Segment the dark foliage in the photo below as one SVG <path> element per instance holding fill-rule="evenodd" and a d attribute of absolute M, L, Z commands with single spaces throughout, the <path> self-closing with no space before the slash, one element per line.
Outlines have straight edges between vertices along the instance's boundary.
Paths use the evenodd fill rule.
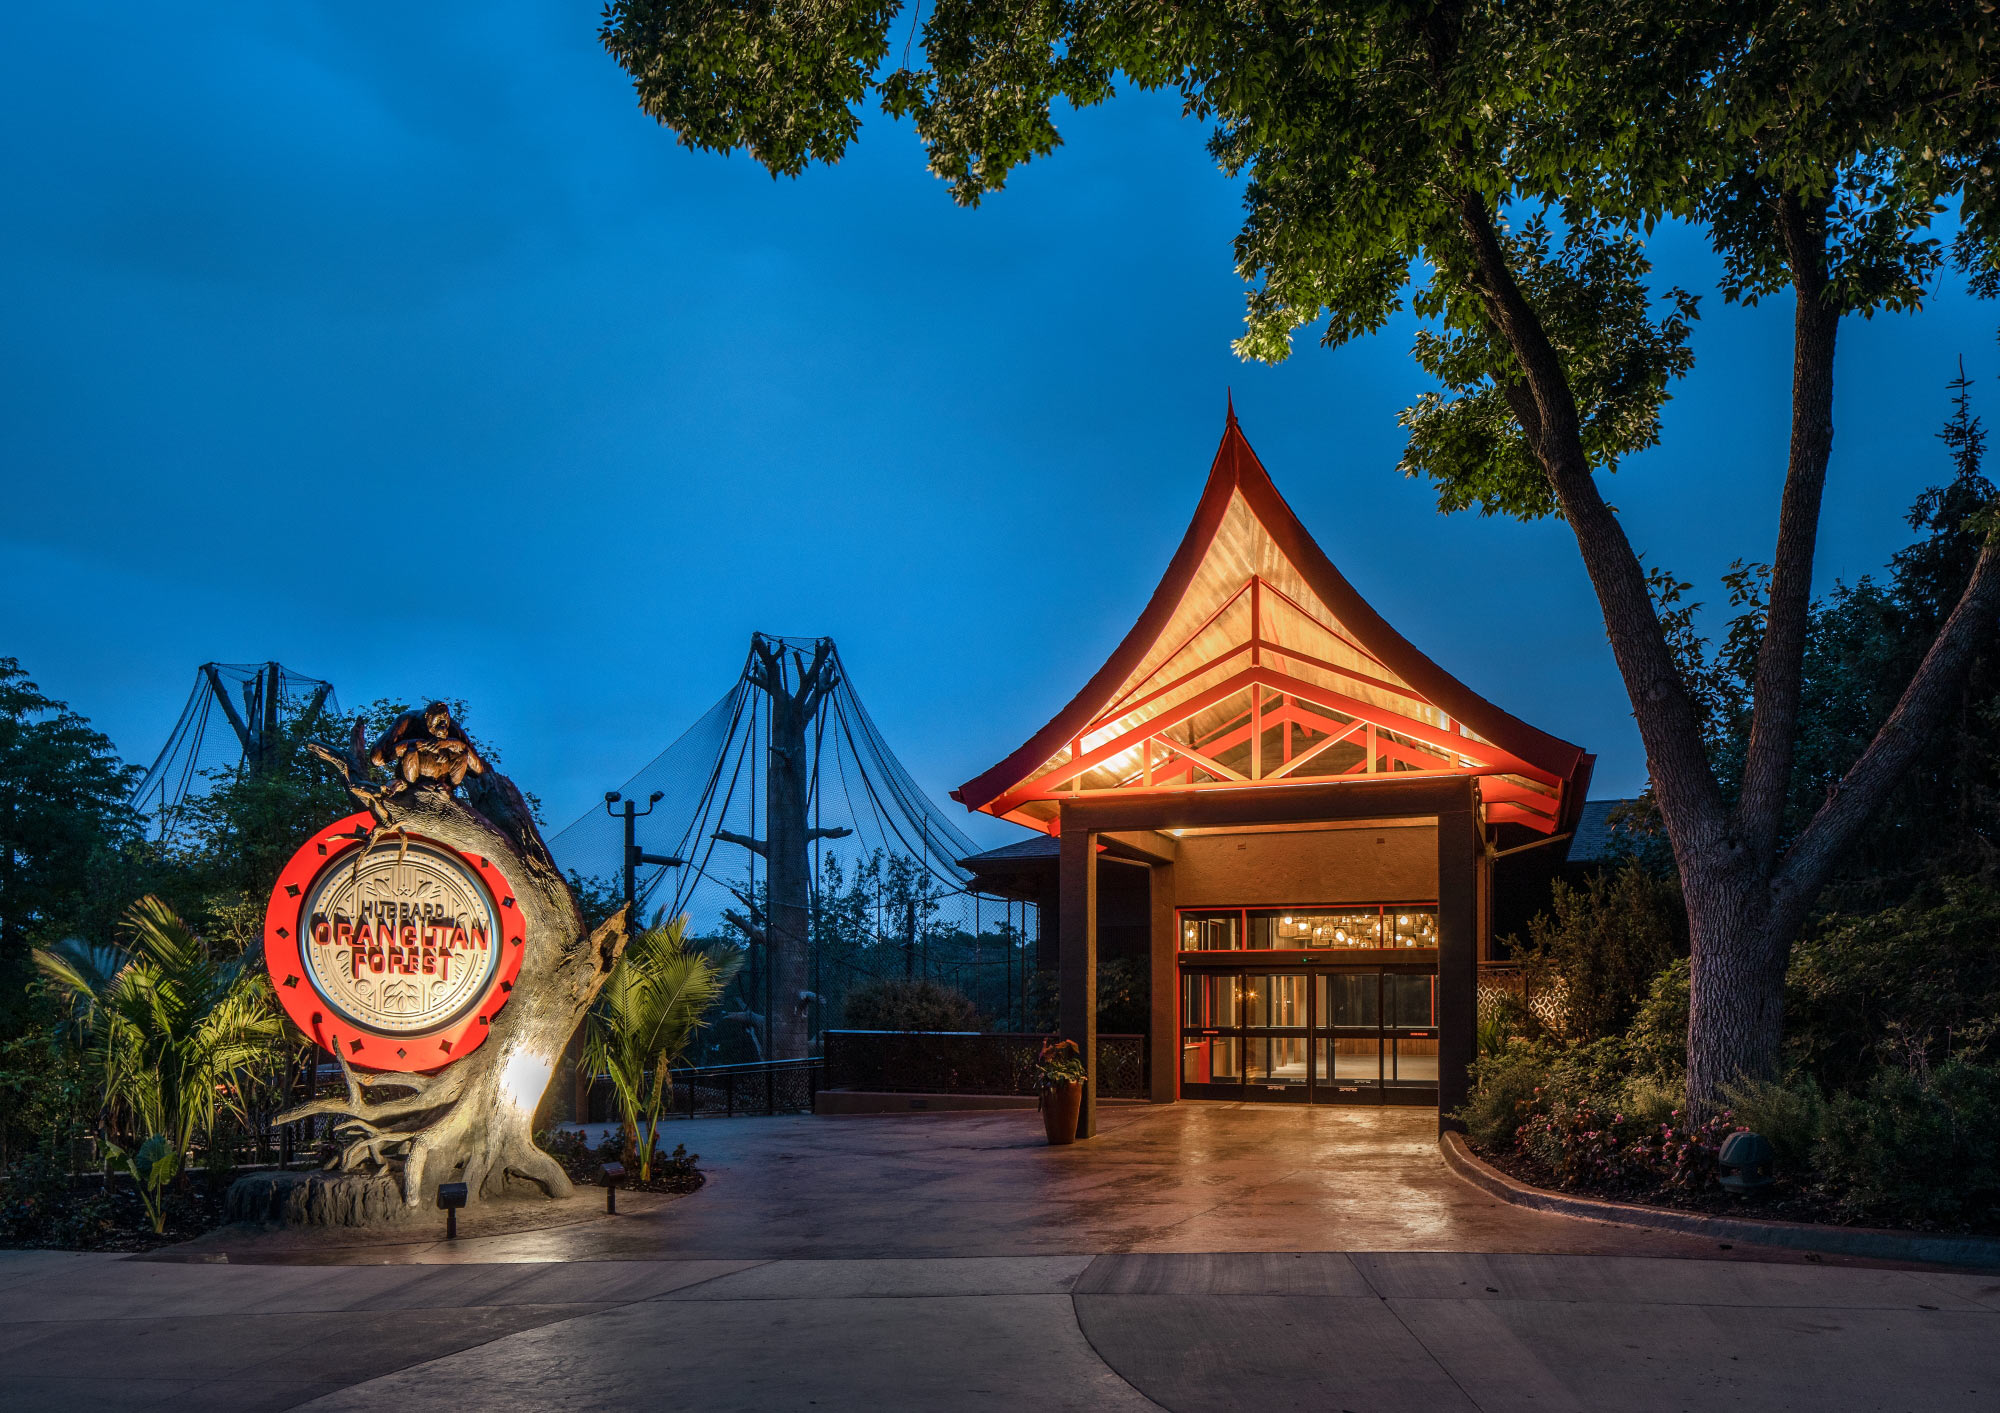
<path fill-rule="evenodd" d="M 866 1030 L 920 1031 L 977 1031 L 986 1028 L 973 1001 L 957 991 L 926 980 L 897 978 L 867 983 L 848 993 L 845 1009 L 848 1028 Z"/>
<path fill-rule="evenodd" d="M 1536 989 L 1552 988 L 1564 998 L 1561 1033 L 1571 1039 L 1588 1041 L 1623 1032 L 1631 1022 L 1654 979 L 1670 962 L 1688 952 L 1686 918 L 1675 883 L 1630 861 L 1615 870 L 1593 873 L 1578 888 L 1556 880 L 1549 912 L 1530 921 L 1528 941 L 1509 939 L 1510 950 Z"/>

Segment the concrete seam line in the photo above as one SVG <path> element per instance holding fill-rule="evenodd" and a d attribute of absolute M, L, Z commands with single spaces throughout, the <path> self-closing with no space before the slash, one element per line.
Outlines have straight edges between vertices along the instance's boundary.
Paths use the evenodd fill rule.
<path fill-rule="evenodd" d="M 2000 1269 L 2000 1239 L 1971 1236 L 1939 1236 L 1751 1218 L 1719 1217 L 1553 1192 L 1518 1182 L 1476 1156 L 1459 1133 L 1445 1132 L 1438 1141 L 1448 1169 L 1463 1180 L 1512 1205 L 1611 1224 L 1656 1228 L 1692 1235 L 1790 1249 L 1881 1259 Z"/>
<path fill-rule="evenodd" d="M 733 1271 L 717 1273 L 694 1282 L 652 1295 L 621 1303 L 652 1303 L 666 1300 L 688 1291 L 696 1290 L 707 1284 L 774 1264 L 779 1258 L 754 1259 L 750 1264 Z"/>
<path fill-rule="evenodd" d="M 1484 1407 L 1445 1364 L 1436 1351 L 1431 1348 L 1396 1308 L 1389 1297 L 1377 1294 L 1377 1301 L 1405 1331 L 1443 1377 L 1457 1389 L 1470 1408 L 1481 1411 Z"/>
<path fill-rule="evenodd" d="M 1091 1298 L 1101 1293 L 1093 1293 L 1081 1297 L 1072 1291 L 1066 1296 L 1071 1306 L 1072 1318 L 1079 1337 L 1104 1369 L 1150 1406 L 1161 1409 L 1165 1412 L 1165 1406 L 1153 1399 L 1136 1385 L 1131 1379 L 1109 1361 L 1095 1344 L 1084 1327 L 1077 1301 L 1081 1298 Z"/>

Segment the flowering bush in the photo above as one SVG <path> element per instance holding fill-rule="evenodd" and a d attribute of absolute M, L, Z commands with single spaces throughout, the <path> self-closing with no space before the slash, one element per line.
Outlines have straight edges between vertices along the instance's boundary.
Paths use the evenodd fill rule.
<path fill-rule="evenodd" d="M 1666 1121 L 1649 1122 L 1614 1112 L 1607 1115 L 1588 1102 L 1559 1098 L 1529 1114 L 1516 1133 L 1518 1150 L 1547 1168 L 1562 1188 L 1641 1193 L 1665 1190 L 1687 1193 L 1702 1191 L 1713 1180 L 1721 1144 L 1739 1128 L 1728 1111 L 1693 1125 L 1677 1110 Z"/>
<path fill-rule="evenodd" d="M 1043 1043 L 1040 1050 L 1034 1073 L 1038 1087 L 1047 1088 L 1060 1083 L 1086 1081 L 1088 1074 L 1078 1047 L 1073 1040 L 1061 1039 Z"/>

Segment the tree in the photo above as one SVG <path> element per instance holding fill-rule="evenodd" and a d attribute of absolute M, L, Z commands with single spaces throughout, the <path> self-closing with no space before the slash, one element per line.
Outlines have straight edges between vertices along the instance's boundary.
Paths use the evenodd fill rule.
<path fill-rule="evenodd" d="M 187 1163 L 198 1140 L 208 1140 L 222 1111 L 247 1114 L 241 1099 L 248 1075 L 274 1058 L 286 1036 L 261 969 L 239 956 L 219 960 L 170 907 L 150 895 L 134 904 L 127 915 L 128 949 L 100 948 L 72 939 L 34 953 L 35 964 L 71 1001 L 91 1066 L 100 1076 L 105 1136 L 112 1155 L 127 1164 L 157 1232 L 163 1229 L 162 1191 Z"/>
<path fill-rule="evenodd" d="M 1830 870 L 1951 709 L 1971 651 L 2000 611 L 2000 572 L 1991 517 L 1969 580 L 1880 730 L 1795 834 L 1783 825 L 1795 754 L 1815 540 L 1831 445 L 1836 335 L 1845 316 L 1919 308 L 1945 252 L 1929 226 L 1950 200 L 1960 208 L 1953 259 L 1983 293 L 2000 291 L 2000 88 L 1990 79 L 2000 14 L 1981 0 L 1698 0 L 1666 7 L 1646 0 L 1461 0 L 1247 7 L 1215 1 L 1027 6 L 998 0 L 932 0 L 922 23 L 920 64 L 890 66 L 898 5 L 724 6 L 701 0 L 611 0 L 601 39 L 632 78 L 640 105 L 693 148 L 748 151 L 776 175 L 839 159 L 857 135 L 864 101 L 911 120 L 956 200 L 973 205 L 1059 142 L 1055 106 L 1103 103 L 1118 80 L 1179 93 L 1189 114 L 1214 122 L 1211 149 L 1226 172 L 1249 178 L 1235 261 L 1252 288 L 1242 354 L 1282 360 L 1299 331 L 1324 320 L 1323 342 L 1336 344 L 1382 327 L 1421 270 L 1417 358 L 1442 387 L 1404 413 L 1411 435 L 1402 469 L 1436 483 L 1442 508 L 1565 519 L 1593 585 L 1639 729 L 1687 901 L 1692 937 L 1689 1102 L 1711 1108 L 1732 1079 L 1774 1072 L 1782 1030 L 1784 958 Z M 1794 298 L 1792 424 L 1739 793 L 1727 795 L 1705 748 L 1699 711 L 1673 657 L 1643 566 L 1599 480 L 1655 441 L 1670 382 L 1689 371 L 1693 295 L 1652 289 L 1643 238 L 1662 219 L 1698 223 L 1721 258 L 1725 299 Z"/>
<path fill-rule="evenodd" d="M 463 798 L 448 779 L 423 779 L 408 789 L 386 788 L 368 760 L 366 723 L 357 721 L 346 755 L 315 747 L 376 819 L 376 837 L 386 840 L 404 829 L 474 857 L 492 858 L 508 879 L 529 943 L 505 1005 L 493 1018 L 480 1048 L 434 1072 L 357 1073 L 341 1058 L 347 1093 L 341 1098 L 315 1101 L 278 1116 L 279 1123 L 330 1114 L 348 1141 L 338 1161 L 343 1171 L 384 1172 L 400 1164 L 404 1204 L 415 1210 L 432 1194 L 436 1182 L 456 1179 L 466 1184 L 472 1200 L 501 1195 L 515 1181 L 538 1188 L 549 1197 L 569 1196 L 573 1186 L 559 1163 L 534 1143 L 531 1121 L 559 1060 L 626 946 L 628 907 L 588 930 L 582 913 L 543 841 L 527 799 L 492 766 L 465 779 Z M 365 847 L 396 847 L 372 838 Z"/>
<path fill-rule="evenodd" d="M 660 1117 L 672 1091 L 671 1069 L 704 1024 L 705 1017 L 720 999 L 734 968 L 717 964 L 685 944 L 686 918 L 660 922 L 635 937 L 603 986 L 588 1022 L 586 1054 L 591 1073 L 609 1075 L 627 1135 L 628 1162 L 636 1159 L 641 1180 L 648 1180 Z"/>
<path fill-rule="evenodd" d="M 137 822 L 125 802 L 135 773 L 119 759 L 110 741 L 62 703 L 45 696 L 14 658 L 0 658 L 0 987 L 11 1001 L 20 994 L 29 943 L 53 933 L 77 929 L 100 911 L 103 875 L 135 838 Z"/>

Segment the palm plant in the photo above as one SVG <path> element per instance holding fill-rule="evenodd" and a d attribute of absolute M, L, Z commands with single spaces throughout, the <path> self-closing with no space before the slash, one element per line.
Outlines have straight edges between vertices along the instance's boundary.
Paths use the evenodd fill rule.
<path fill-rule="evenodd" d="M 733 958 L 718 960 L 686 945 L 686 917 L 663 923 L 657 916 L 654 925 L 634 939 L 605 983 L 591 1015 L 585 1053 L 591 1072 L 609 1076 L 630 1148 L 636 1147 L 640 1180 L 648 1180 L 660 1118 L 672 1093 L 671 1068 L 704 1024 L 707 1012 L 719 1001 L 738 964 Z"/>
<path fill-rule="evenodd" d="M 244 1115 L 241 1076 L 275 1057 L 285 1038 L 284 1024 L 272 1006 L 268 979 L 245 958 L 217 960 L 187 924 L 157 897 L 145 896 L 128 910 L 124 924 L 130 943 L 124 948 L 95 947 L 73 938 L 33 953 L 35 965 L 70 999 L 89 1060 L 100 1072 L 107 1143 L 112 1157 L 126 1163 L 157 1233 L 164 1227 L 163 1190 L 183 1166 L 197 1139 L 209 1137 L 223 1112 Z"/>

